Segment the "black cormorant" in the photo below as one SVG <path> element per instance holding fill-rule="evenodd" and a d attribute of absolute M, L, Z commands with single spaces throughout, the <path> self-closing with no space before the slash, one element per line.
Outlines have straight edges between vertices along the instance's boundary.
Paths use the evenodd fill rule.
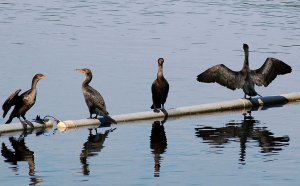
<path fill-rule="evenodd" d="M 37 90 L 36 86 L 38 81 L 47 77 L 48 76 L 46 76 L 42 74 L 37 74 L 33 77 L 32 82 L 31 89 L 28 90 L 20 95 L 18 95 L 21 90 L 20 89 L 11 94 L 6 100 L 2 106 L 3 111 L 4 111 L 3 115 L 3 119 L 12 106 L 14 106 L 14 108 L 10 115 L 9 119 L 7 120 L 6 124 L 10 123 L 13 119 L 15 117 L 17 117 L 23 125 L 25 129 L 26 125 L 26 124 L 31 126 L 32 128 L 34 127 L 32 123 L 25 118 L 25 115 L 28 110 L 34 105 L 36 100 Z M 24 120 L 23 122 L 20 117 L 20 115 Z"/>
<path fill-rule="evenodd" d="M 163 73 L 163 66 L 164 60 L 163 58 L 159 58 L 158 61 L 158 70 L 157 77 L 152 84 L 151 91 L 152 89 L 152 98 L 153 104 L 150 109 L 154 109 L 154 112 L 158 112 L 160 111 L 156 109 L 162 108 L 162 110 L 165 110 L 164 107 L 168 94 L 169 90 L 169 86 L 168 81 L 164 78 Z"/>
<path fill-rule="evenodd" d="M 216 82 L 223 86 L 224 86 L 232 90 L 242 88 L 245 94 L 244 98 L 246 98 L 246 95 L 251 96 L 249 97 L 259 95 L 255 90 L 255 84 L 259 86 L 263 85 L 266 87 L 275 79 L 277 75 L 282 75 L 288 73 L 292 71 L 291 67 L 280 60 L 273 58 L 267 58 L 265 62 L 259 69 L 253 70 L 249 69 L 249 59 L 248 61 L 249 53 L 249 48 L 247 44 L 243 44 L 243 47 L 245 55 L 244 63 L 243 68 L 239 71 L 233 71 L 227 67 L 223 64 L 216 65 L 208 69 L 196 77 L 199 82 L 211 83 Z"/>
<path fill-rule="evenodd" d="M 116 124 L 117 122 L 109 116 L 109 113 L 107 112 L 105 103 L 103 98 L 99 92 L 90 86 L 89 85 L 90 81 L 91 82 L 93 76 L 91 70 L 86 68 L 82 68 L 84 69 L 75 69 L 78 71 L 83 74 L 85 74 L 86 77 L 82 84 L 82 89 L 85 100 L 86 103 L 89 109 L 90 114 L 90 118 L 92 118 L 92 114 L 96 114 L 96 116 L 94 118 L 96 119 L 98 115 L 102 116 L 108 120 L 109 122 L 114 123 Z"/>

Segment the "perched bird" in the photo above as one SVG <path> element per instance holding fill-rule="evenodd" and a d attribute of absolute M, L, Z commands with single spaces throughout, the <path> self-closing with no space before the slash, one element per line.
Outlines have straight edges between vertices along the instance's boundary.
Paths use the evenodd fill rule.
<path fill-rule="evenodd" d="M 163 58 L 159 58 L 158 61 L 158 70 L 157 77 L 152 84 L 151 91 L 152 89 L 152 98 L 153 104 L 150 109 L 154 109 L 154 112 L 159 112 L 159 110 L 157 109 L 162 108 L 160 109 L 165 110 L 164 107 L 168 94 L 169 90 L 169 86 L 168 81 L 164 78 L 163 73 L 163 66 L 164 60 Z"/>
<path fill-rule="evenodd" d="M 223 64 L 216 65 L 208 69 L 202 73 L 197 76 L 197 80 L 200 82 L 211 83 L 217 82 L 221 85 L 233 90 L 242 88 L 245 94 L 244 97 L 245 99 L 247 94 L 250 97 L 259 95 L 255 90 L 255 84 L 259 86 L 263 85 L 266 87 L 275 79 L 277 75 L 281 75 L 292 72 L 292 68 L 288 65 L 280 60 L 273 58 L 267 58 L 265 62 L 259 69 L 253 70 L 249 69 L 249 48 L 247 44 L 243 44 L 243 47 L 245 55 L 244 63 L 243 68 L 239 71 L 234 71 L 230 69 Z"/>
<path fill-rule="evenodd" d="M 84 69 L 75 69 L 78 71 L 83 74 L 85 74 L 86 77 L 82 84 L 82 89 L 85 100 L 86 103 L 89 109 L 90 114 L 90 118 L 92 118 L 92 114 L 96 114 L 96 116 L 94 118 L 96 119 L 98 115 L 102 116 L 110 122 L 116 124 L 117 122 L 109 116 L 109 113 L 107 112 L 105 103 L 103 98 L 99 92 L 90 86 L 89 85 L 90 81 L 91 82 L 93 76 L 91 70 L 86 68 L 82 68 Z"/>
<path fill-rule="evenodd" d="M 7 120 L 6 124 L 10 123 L 13 119 L 15 117 L 17 117 L 26 129 L 26 125 L 30 125 L 33 129 L 33 124 L 25 118 L 25 115 L 28 110 L 35 104 L 37 92 L 37 88 L 36 88 L 38 81 L 47 77 L 48 76 L 46 76 L 42 74 L 37 74 L 33 77 L 32 82 L 31 89 L 28 90 L 20 95 L 18 95 L 21 90 L 20 89 L 11 94 L 6 100 L 2 106 L 3 111 L 4 111 L 3 115 L 3 119 L 12 106 L 14 106 L 14 108 L 10 115 L 9 119 Z M 20 117 L 20 115 L 24 120 L 23 122 Z"/>

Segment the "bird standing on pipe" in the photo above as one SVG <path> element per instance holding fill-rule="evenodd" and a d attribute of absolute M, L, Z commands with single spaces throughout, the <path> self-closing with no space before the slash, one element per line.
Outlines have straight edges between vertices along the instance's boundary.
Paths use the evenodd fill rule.
<path fill-rule="evenodd" d="M 109 116 L 109 113 L 107 112 L 105 103 L 103 98 L 99 92 L 90 86 L 89 85 L 90 81 L 91 82 L 93 76 L 91 70 L 86 68 L 82 68 L 84 69 L 76 69 L 76 71 L 78 71 L 83 74 L 85 74 L 86 77 L 82 84 L 82 89 L 85 100 L 86 103 L 89 109 L 90 114 L 90 118 L 92 118 L 92 114 L 96 114 L 97 115 L 93 118 L 96 119 L 98 115 L 102 116 L 110 122 L 116 124 L 117 122 Z"/>
<path fill-rule="evenodd" d="M 216 65 L 208 69 L 202 73 L 197 76 L 197 80 L 200 82 L 211 83 L 217 82 L 221 85 L 233 90 L 242 88 L 245 94 L 244 97 L 245 99 L 247 94 L 250 97 L 259 95 L 255 90 L 255 84 L 259 86 L 263 85 L 266 87 L 279 75 L 287 74 L 292 72 L 292 68 L 288 65 L 280 60 L 273 58 L 267 58 L 265 62 L 259 69 L 253 70 L 249 69 L 249 48 L 247 44 L 243 44 L 243 47 L 245 56 L 243 68 L 239 71 L 234 71 L 230 69 L 223 64 Z"/>
<path fill-rule="evenodd" d="M 33 124 L 25 118 L 25 115 L 28 110 L 35 104 L 37 92 L 37 88 L 36 88 L 38 81 L 47 77 L 48 76 L 46 76 L 42 74 L 37 74 L 33 77 L 32 82 L 31 89 L 28 90 L 20 95 L 18 95 L 21 90 L 21 89 L 18 90 L 11 94 L 6 100 L 2 106 L 3 112 L 4 110 L 3 117 L 4 119 L 6 115 L 12 106 L 14 106 L 14 108 L 10 115 L 9 119 L 7 120 L 6 124 L 11 123 L 14 117 L 17 117 L 20 121 L 24 128 L 24 129 L 27 128 L 27 125 L 32 126 L 30 127 L 34 128 Z M 23 122 L 20 117 L 21 117 L 25 120 Z"/>
<path fill-rule="evenodd" d="M 159 112 L 159 110 L 157 109 L 161 108 L 163 112 L 164 110 L 165 112 L 164 105 L 165 103 L 168 95 L 169 87 L 168 81 L 164 78 L 163 73 L 163 66 L 164 60 L 163 58 L 159 58 L 158 61 L 158 70 L 157 77 L 152 84 L 151 91 L 152 89 L 152 98 L 153 104 L 151 107 L 151 109 L 155 109 L 152 111 L 157 112 Z"/>

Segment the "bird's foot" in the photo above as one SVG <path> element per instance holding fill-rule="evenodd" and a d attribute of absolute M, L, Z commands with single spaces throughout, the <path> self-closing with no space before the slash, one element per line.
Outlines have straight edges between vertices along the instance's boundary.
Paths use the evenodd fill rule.
<path fill-rule="evenodd" d="M 25 120 L 25 123 L 31 127 L 33 130 L 34 126 L 33 123 L 31 121 Z"/>
<path fill-rule="evenodd" d="M 160 111 L 160 110 L 155 108 L 153 111 L 156 113 L 159 113 Z"/>
<path fill-rule="evenodd" d="M 21 123 L 23 127 L 24 132 L 25 131 L 27 131 L 27 123 L 24 121 L 20 120 Z"/>
<path fill-rule="evenodd" d="M 251 100 L 251 96 L 249 97 L 247 97 L 246 95 L 242 98 L 250 101 Z"/>
<path fill-rule="evenodd" d="M 165 114 L 167 114 L 167 110 L 164 108 L 159 109 Z"/>

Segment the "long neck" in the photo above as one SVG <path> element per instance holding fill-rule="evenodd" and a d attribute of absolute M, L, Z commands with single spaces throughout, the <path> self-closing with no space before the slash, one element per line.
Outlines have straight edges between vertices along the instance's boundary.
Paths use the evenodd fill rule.
<path fill-rule="evenodd" d="M 31 89 L 34 90 L 36 90 L 37 82 L 38 84 L 39 79 L 35 78 L 32 80 L 32 82 Z"/>
<path fill-rule="evenodd" d="M 244 50 L 245 56 L 243 68 L 249 68 L 249 51 L 245 50 L 245 52 Z"/>
<path fill-rule="evenodd" d="M 86 77 L 82 84 L 82 87 L 84 87 L 88 86 L 92 79 L 92 74 L 86 74 Z"/>
<path fill-rule="evenodd" d="M 158 68 L 157 79 L 159 79 L 164 78 L 163 73 L 163 65 L 160 65 L 159 63 Z"/>

